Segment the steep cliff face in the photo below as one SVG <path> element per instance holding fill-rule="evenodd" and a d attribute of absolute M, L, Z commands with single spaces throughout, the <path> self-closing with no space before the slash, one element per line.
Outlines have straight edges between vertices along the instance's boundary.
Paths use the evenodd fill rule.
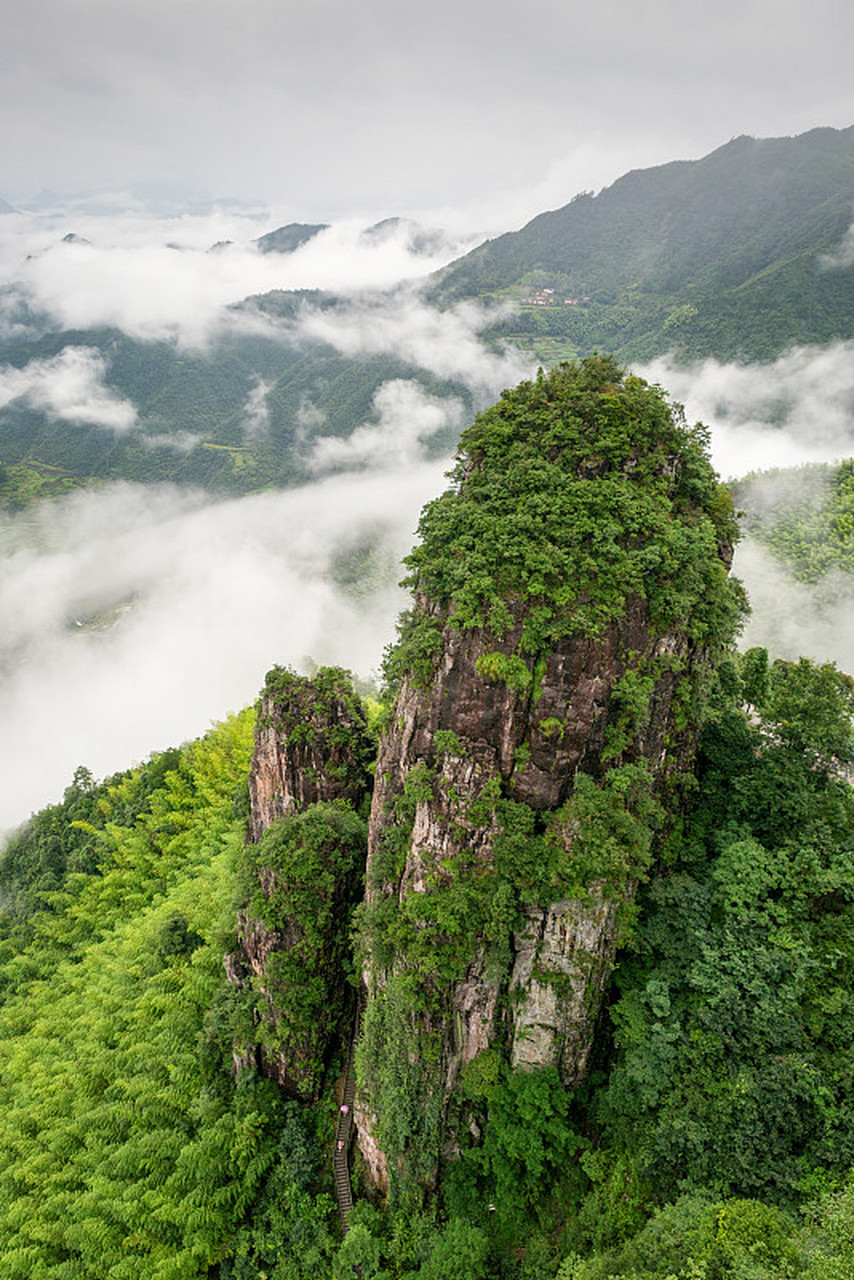
<path fill-rule="evenodd" d="M 238 951 L 225 959 L 226 974 L 245 999 L 249 1017 L 242 1043 L 234 1047 L 237 1067 L 253 1061 L 292 1097 L 316 1098 L 330 1053 L 346 1029 L 353 998 L 349 941 L 350 917 L 362 894 L 367 828 L 364 815 L 371 784 L 369 769 L 374 753 L 359 702 L 345 673 L 323 668 L 310 680 L 281 669 L 270 671 L 260 703 L 249 783 L 250 814 L 242 877 L 244 904 L 238 912 Z"/>
<path fill-rule="evenodd" d="M 482 672 L 499 669 L 495 654 L 511 659 L 519 649 L 522 627 L 517 621 L 500 640 L 483 628 L 461 631 L 445 620 L 440 661 L 428 687 L 405 677 L 396 700 L 392 729 L 381 743 L 370 838 L 372 870 L 378 865 L 389 825 L 395 823 L 395 803 L 412 771 L 422 765 L 431 771 L 430 792 L 416 806 L 407 856 L 399 878 L 386 880 L 383 893 L 425 893 L 457 863 L 492 871 L 504 827 L 497 813 L 483 822 L 483 795 L 527 805 L 569 847 L 576 834 L 550 817 L 571 799 L 579 772 L 596 779 L 630 762 L 643 762 L 651 783 L 661 784 L 688 764 L 697 728 L 676 729 L 673 700 L 689 687 L 697 647 L 677 628 L 660 635 L 652 625 L 646 600 L 631 598 L 624 613 L 598 638 L 568 636 L 544 657 L 527 656 L 515 672 L 515 688 Z M 514 964 L 509 979 L 513 1008 L 512 1063 L 535 1065 L 556 1064 L 567 1085 L 577 1083 L 584 1073 L 597 1004 L 617 938 L 619 912 L 593 881 L 584 885 L 585 907 L 568 899 L 524 904 L 519 930 L 513 933 Z M 466 1028 L 449 1058 L 449 1077 L 494 1038 L 498 990 L 467 973 L 460 994 L 452 998 L 456 1026 Z M 626 724 L 625 687 L 633 678 L 642 689 L 645 705 L 633 724 Z M 617 893 L 621 898 L 632 895 L 631 883 L 618 878 Z M 436 749 L 452 739 L 457 744 L 445 753 Z"/>
<path fill-rule="evenodd" d="M 269 826 L 292 810 L 303 810 L 313 803 L 340 800 L 358 806 L 370 791 L 373 745 L 366 736 L 363 712 L 346 676 L 341 672 L 323 668 L 314 680 L 300 677 L 278 667 L 269 672 L 259 703 L 254 752 L 249 779 L 250 812 L 247 839 L 256 844 Z"/>
<path fill-rule="evenodd" d="M 562 368 L 506 395 L 464 435 L 456 487 L 426 510 L 411 565 L 415 600 L 390 665 L 399 685 L 391 721 L 380 747 L 370 826 L 366 904 L 361 913 L 362 964 L 369 997 L 364 1022 L 358 1119 L 362 1149 L 379 1185 L 398 1176 L 429 1185 L 441 1164 L 485 1121 L 465 1086 L 480 1054 L 499 1053 L 507 1070 L 556 1067 L 566 1087 L 579 1083 L 586 1071 L 596 1016 L 636 889 L 673 812 L 698 731 L 709 661 L 731 637 L 740 599 L 727 577 L 734 528 L 730 507 L 703 454 L 701 438 L 687 429 L 658 390 L 598 359 Z"/>

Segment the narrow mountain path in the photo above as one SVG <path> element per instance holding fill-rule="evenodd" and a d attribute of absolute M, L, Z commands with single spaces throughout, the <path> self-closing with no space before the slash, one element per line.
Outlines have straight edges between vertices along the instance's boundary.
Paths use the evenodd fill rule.
<path fill-rule="evenodd" d="M 334 1188 L 344 1233 L 348 1231 L 348 1218 L 353 1205 L 353 1200 L 348 1158 L 353 1125 L 353 1108 L 355 1096 L 355 1050 L 359 1034 L 361 1011 L 361 997 L 353 1023 L 353 1030 L 348 1049 L 342 1104 L 338 1113 L 333 1156 Z"/>

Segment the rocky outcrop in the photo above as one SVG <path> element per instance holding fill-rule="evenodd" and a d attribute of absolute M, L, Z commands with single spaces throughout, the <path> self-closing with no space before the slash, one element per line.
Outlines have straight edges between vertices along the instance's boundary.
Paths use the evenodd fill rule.
<path fill-rule="evenodd" d="M 389 1194 L 390 1184 L 388 1160 L 374 1135 L 377 1127 L 377 1116 L 367 1109 L 364 1103 L 364 1096 L 357 1096 L 353 1112 L 359 1148 L 368 1184 L 383 1197 Z"/>
<path fill-rule="evenodd" d="M 380 745 L 372 831 L 376 844 L 392 796 L 398 792 L 416 761 L 436 758 L 436 734 L 453 733 L 466 747 L 460 783 L 470 787 L 475 774 L 499 778 L 507 795 L 540 811 L 556 809 L 570 796 L 576 771 L 599 774 L 608 727 L 618 720 L 623 710 L 614 699 L 615 690 L 627 672 L 648 672 L 652 681 L 644 714 L 629 744 L 609 759 L 644 758 L 660 766 L 666 749 L 679 753 L 670 716 L 673 699 L 698 648 L 679 630 L 658 635 L 651 624 L 647 602 L 634 597 L 627 602 L 625 613 L 598 639 L 571 636 L 546 655 L 518 658 L 524 607 L 516 604 L 517 622 L 499 639 L 485 629 L 457 630 L 451 617 L 444 619 L 440 662 L 428 689 L 411 679 L 403 680 L 392 719 L 394 727 Z M 484 660 L 497 653 L 522 663 L 528 672 L 519 689 L 480 673 Z M 695 729 L 681 734 L 687 759 Z M 441 612 L 424 599 L 417 606 L 427 612 Z"/>
<path fill-rule="evenodd" d="M 584 901 L 564 899 L 542 907 L 526 906 L 523 927 L 513 934 L 514 961 L 509 985 L 512 1015 L 511 1060 L 512 1067 L 559 1066 L 566 1086 L 576 1086 L 585 1076 L 599 1004 L 611 966 L 618 929 L 617 904 L 601 895 L 601 886 L 593 885 Z"/>
<path fill-rule="evenodd" d="M 371 780 L 368 769 L 374 750 L 348 676 L 339 670 L 320 669 L 311 680 L 278 668 L 270 672 L 260 702 L 249 782 L 250 812 L 245 859 L 251 888 L 237 915 L 238 951 L 224 958 L 228 981 L 247 996 L 253 1020 L 234 1050 L 236 1070 L 252 1062 L 290 1096 L 311 1100 L 322 1085 L 324 1068 L 336 1043 L 349 1034 L 348 1019 L 354 1006 L 354 993 L 349 981 L 349 937 L 352 909 L 362 895 L 367 826 L 358 811 L 366 808 Z"/>
<path fill-rule="evenodd" d="M 256 844 L 265 830 L 288 812 L 319 802 L 343 800 L 358 806 L 370 790 L 373 746 L 365 734 L 364 716 L 343 672 L 323 668 L 313 680 L 298 677 L 282 668 L 271 670 L 259 703 L 254 752 L 249 777 L 250 812 L 247 839 Z"/>
<path fill-rule="evenodd" d="M 639 880 L 655 856 L 655 837 L 678 802 L 678 780 L 693 760 L 709 657 L 731 638 L 739 596 L 726 582 L 733 528 L 724 496 L 700 451 L 663 403 L 660 392 L 595 359 L 510 392 L 466 434 L 457 487 L 433 504 L 422 524 L 423 542 L 413 555 L 414 607 L 401 633 L 398 692 L 378 758 L 370 824 L 366 908 L 362 923 L 363 976 L 368 991 L 358 1121 L 360 1147 L 377 1186 L 401 1176 L 432 1186 L 438 1169 L 487 1119 L 458 1087 L 485 1051 L 499 1052 L 509 1070 L 555 1067 L 567 1088 L 580 1083 L 587 1070 L 597 1015 Z M 516 521 L 525 531 L 524 543 L 507 533 Z M 459 570 L 466 553 L 475 557 L 469 576 Z M 599 528 L 603 570 L 595 564 Z"/>
<path fill-rule="evenodd" d="M 598 640 L 568 638 L 542 661 L 528 658 L 529 680 L 521 690 L 478 674 L 486 654 L 516 654 L 521 627 L 515 627 L 499 641 L 484 630 L 460 632 L 446 621 L 440 663 L 428 689 L 405 679 L 397 696 L 392 729 L 381 742 L 369 837 L 368 876 L 380 858 L 389 827 L 396 824 L 395 802 L 416 768 L 429 770 L 431 793 L 416 804 L 405 860 L 399 874 L 371 891 L 375 898 L 389 895 L 401 902 L 457 875 L 496 874 L 496 842 L 507 838 L 497 809 L 484 813 L 484 794 L 526 805 L 537 816 L 553 815 L 572 798 L 578 773 L 598 780 L 629 762 L 643 761 L 658 784 L 690 758 L 695 731 L 674 728 L 673 700 L 692 663 L 692 647 L 683 634 L 656 635 L 644 601 L 631 600 L 624 615 Z M 507 942 L 512 961 L 500 978 L 490 977 L 480 948 L 449 989 L 448 1033 L 444 1053 L 446 1079 L 453 1082 L 467 1062 L 499 1036 L 509 1040 L 510 1062 L 522 1066 L 556 1065 L 568 1086 L 583 1078 L 600 996 L 612 964 L 621 916 L 613 897 L 629 902 L 636 882 L 622 874 L 615 885 L 584 883 L 582 900 L 563 897 L 524 905 L 520 926 L 510 932 Z M 652 672 L 647 708 L 624 748 L 608 755 L 607 746 L 623 710 L 617 694 L 627 673 Z M 551 819 L 552 836 L 572 853 L 573 831 L 559 829 Z M 437 751 L 437 744 L 454 738 L 458 754 Z"/>

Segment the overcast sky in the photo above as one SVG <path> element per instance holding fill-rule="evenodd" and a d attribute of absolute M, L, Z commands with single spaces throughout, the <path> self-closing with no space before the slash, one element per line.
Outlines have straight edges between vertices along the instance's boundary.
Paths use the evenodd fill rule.
<path fill-rule="evenodd" d="M 165 193 L 258 201 L 290 220 L 335 219 L 347 215 L 462 211 L 482 225 L 515 226 L 542 209 L 562 205 L 580 189 L 598 189 L 631 168 L 703 155 L 737 135 L 776 136 L 854 124 L 854 81 L 849 64 L 854 13 L 848 0 L 607 0 L 436 0 L 429 6 L 396 0 L 30 0 L 25 5 L 5 5 L 0 16 L 0 94 L 4 148 L 0 197 L 24 205 L 43 188 L 61 192 L 157 187 Z"/>

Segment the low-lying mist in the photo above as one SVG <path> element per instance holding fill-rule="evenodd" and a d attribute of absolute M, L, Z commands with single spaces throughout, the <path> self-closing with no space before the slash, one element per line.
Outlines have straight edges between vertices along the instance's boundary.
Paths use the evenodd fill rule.
<path fill-rule="evenodd" d="M 713 358 L 685 365 L 664 357 L 638 369 L 642 376 L 665 387 L 674 400 L 684 405 L 688 422 L 702 421 L 710 427 L 713 465 L 725 479 L 740 477 L 751 471 L 841 459 L 854 453 L 854 342 L 839 342 L 823 347 L 811 346 L 795 348 L 773 361 L 762 364 L 723 363 Z"/>
<path fill-rule="evenodd" d="M 203 346 L 223 324 L 225 309 L 247 297 L 273 290 L 323 289 L 342 294 L 389 288 L 402 281 L 423 278 L 475 245 L 479 237 L 435 234 L 421 250 L 405 220 L 384 225 L 382 233 L 372 235 L 362 222 L 350 220 L 328 226 L 291 252 L 261 252 L 256 242 L 270 224 L 221 212 L 204 216 L 164 219 L 58 214 L 48 218 L 19 214 L 0 217 L 0 282 L 26 298 L 30 306 L 66 330 L 113 326 L 140 340 L 172 339 L 189 348 Z"/>
<path fill-rule="evenodd" d="M 726 364 L 710 359 L 687 366 L 662 358 L 639 370 L 643 376 L 664 386 L 675 400 L 684 404 L 688 422 L 701 421 L 709 426 L 712 462 L 724 479 L 736 479 L 757 471 L 798 467 L 805 463 L 840 461 L 854 454 L 854 342 L 838 342 L 825 347 L 799 347 L 764 365 Z M 751 607 L 740 641 L 741 648 L 760 645 L 786 660 L 806 656 L 818 661 L 832 661 L 847 672 L 854 672 L 854 577 L 837 571 L 811 586 L 799 581 L 754 538 L 744 537 L 736 549 L 733 571 L 745 584 Z M 818 501 L 815 473 L 808 469 L 801 473 L 793 472 L 754 493 L 754 500 L 767 501 L 772 492 L 785 485 L 785 500 L 791 504 Z"/>
<path fill-rule="evenodd" d="M 854 577 L 835 571 L 813 587 L 795 580 L 768 551 L 754 539 L 747 537 L 738 545 L 732 569 L 746 586 L 752 611 L 746 622 L 739 647 L 763 646 L 776 657 L 793 660 L 803 655 L 819 662 L 831 661 L 848 673 L 854 672 Z"/>
<path fill-rule="evenodd" d="M 84 764 L 100 777 L 206 730 L 210 723 L 254 700 L 271 665 L 343 664 L 368 681 L 377 670 L 401 605 L 399 560 L 411 546 L 421 505 L 442 488 L 445 462 L 321 480 L 305 488 L 216 503 L 172 489 L 121 485 L 80 493 L 19 515 L 6 529 L 0 588 L 0 738 L 5 746 L 0 806 L 0 831 L 14 826 L 34 810 L 59 798 L 77 766 Z"/>

